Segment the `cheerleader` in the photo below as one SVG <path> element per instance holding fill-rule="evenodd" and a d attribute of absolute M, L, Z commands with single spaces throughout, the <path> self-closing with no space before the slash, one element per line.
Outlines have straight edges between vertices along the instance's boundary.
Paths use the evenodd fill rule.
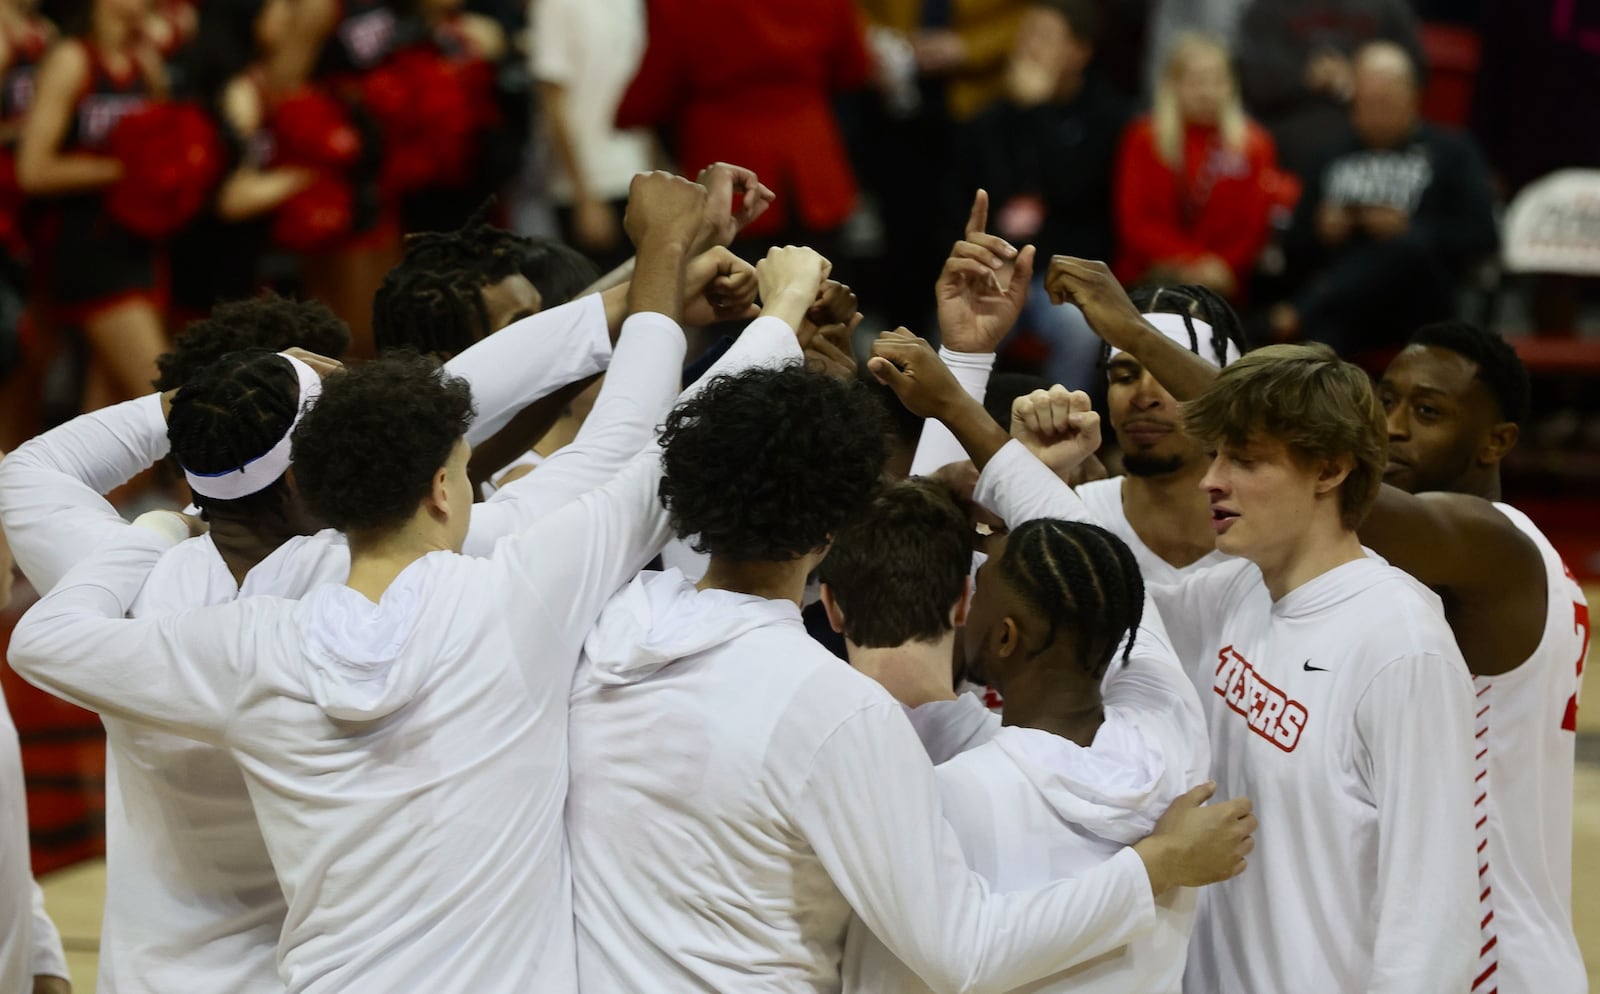
<path fill-rule="evenodd" d="M 183 74 L 195 98 L 216 115 L 229 139 L 233 165 L 207 212 L 177 236 L 172 245 L 174 315 L 186 318 L 203 318 L 217 302 L 253 296 L 261 287 L 260 261 L 268 245 L 271 212 L 310 184 L 316 173 L 306 168 L 272 165 L 274 143 L 268 120 L 271 104 L 264 67 L 283 40 L 290 12 L 290 0 L 209 0 L 201 15 L 196 43 L 187 48 Z"/>
<path fill-rule="evenodd" d="M 0 284 L 0 293 L 18 301 L 27 282 L 28 240 L 23 214 L 23 198 L 15 179 L 15 145 L 22 119 L 33 97 L 37 67 L 55 36 L 54 26 L 34 10 L 33 0 L 0 0 Z M 15 328 L 0 329 L 8 334 L 15 332 L 16 349 L 11 358 L 18 360 L 7 375 L 0 391 L 0 448 L 11 449 L 37 430 L 42 384 L 48 358 L 39 344 L 34 321 L 22 316 Z"/>
<path fill-rule="evenodd" d="M 275 48 L 264 69 L 271 93 L 289 94 L 314 81 L 349 103 L 359 102 L 362 78 L 385 62 L 395 45 L 396 12 L 387 0 L 297 0 L 286 20 L 284 42 Z M 372 357 L 371 311 L 373 297 L 386 272 L 400 261 L 402 254 L 399 203 L 376 192 L 375 182 L 358 192 L 355 230 L 335 247 L 303 257 L 303 272 L 307 294 L 323 301 L 350 326 L 353 335 L 351 358 Z"/>
<path fill-rule="evenodd" d="M 148 13 L 144 0 L 85 0 L 65 26 L 69 36 L 49 51 L 38 71 L 33 101 L 23 122 L 17 154 L 17 179 L 24 194 L 41 200 L 42 222 L 36 260 L 36 278 L 44 285 L 54 325 L 80 327 L 93 355 L 84 406 L 92 407 L 145 393 L 156 374 L 156 358 L 168 348 L 163 326 L 166 266 L 159 246 L 116 225 L 105 208 L 105 192 L 122 177 L 123 165 L 107 153 L 111 135 L 119 121 L 165 95 L 166 79 L 159 52 L 141 31 Z"/>

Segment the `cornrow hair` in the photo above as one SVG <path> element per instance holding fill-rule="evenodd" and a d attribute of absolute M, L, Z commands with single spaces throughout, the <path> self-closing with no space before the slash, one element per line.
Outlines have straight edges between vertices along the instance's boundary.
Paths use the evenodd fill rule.
<path fill-rule="evenodd" d="M 488 223 L 487 218 L 495 199 L 489 198 L 458 229 L 448 232 L 427 231 L 408 234 L 404 241 L 404 257 L 398 268 L 422 269 L 438 272 L 460 270 L 470 273 L 482 288 L 520 273 L 526 239 Z"/>
<path fill-rule="evenodd" d="M 1144 582 L 1136 560 L 1127 545 L 1106 530 L 1091 524 L 1054 519 L 1033 519 L 1011 531 L 998 566 L 1002 577 L 1050 624 L 1047 639 L 1039 651 L 1050 648 L 1063 626 L 1075 631 L 1080 663 L 1092 678 L 1103 675 L 1119 642 L 1127 641 L 1121 657 L 1126 664 L 1135 641 L 1144 606 Z"/>
<path fill-rule="evenodd" d="M 1193 322 L 1196 317 L 1210 325 L 1213 331 L 1211 357 L 1220 369 L 1228 364 L 1227 345 L 1231 342 L 1242 356 L 1250 348 L 1241 319 L 1227 300 L 1210 288 L 1200 284 L 1180 284 L 1169 286 L 1145 286 L 1136 288 L 1129 297 L 1141 313 L 1170 313 L 1182 317 L 1189 336 L 1189 349 L 1197 355 L 1201 354 L 1199 338 Z M 1101 348 L 1101 367 L 1109 365 L 1111 350 L 1109 343 L 1103 342 Z"/>
<path fill-rule="evenodd" d="M 408 266 L 404 263 L 388 273 L 374 297 L 372 323 L 375 344 L 379 354 L 404 349 L 447 360 L 484 338 L 492 331 L 488 311 L 481 292 L 481 284 L 470 272 L 463 270 L 435 270 Z"/>
<path fill-rule="evenodd" d="M 299 379 L 287 360 L 266 349 L 249 349 L 228 354 L 195 374 L 174 396 L 167 422 L 172 454 L 182 467 L 197 473 L 209 474 L 233 471 L 266 454 L 284 438 L 299 411 Z M 288 487 L 282 476 L 261 491 L 236 500 L 221 500 L 192 492 L 192 501 L 209 521 L 214 513 L 244 519 L 285 516 Z"/>

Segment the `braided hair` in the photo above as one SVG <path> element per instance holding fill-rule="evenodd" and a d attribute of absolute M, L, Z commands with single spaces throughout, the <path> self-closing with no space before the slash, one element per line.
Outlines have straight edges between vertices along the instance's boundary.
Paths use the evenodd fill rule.
<path fill-rule="evenodd" d="M 492 200 L 484 203 L 460 228 L 452 232 L 423 232 L 407 235 L 403 260 L 387 273 L 373 300 L 373 333 L 379 353 L 400 347 L 448 359 L 493 332 L 480 290 L 521 273 L 524 238 L 486 223 Z"/>
<path fill-rule="evenodd" d="M 1201 344 L 1192 319 L 1198 319 L 1207 323 L 1213 329 L 1211 357 L 1220 369 L 1228 364 L 1227 345 L 1231 342 L 1241 355 L 1250 350 L 1241 319 L 1227 300 L 1210 288 L 1199 284 L 1180 284 L 1169 286 L 1141 286 L 1132 291 L 1130 298 L 1141 313 L 1171 313 L 1182 317 L 1189 336 L 1189 349 L 1197 355 L 1201 354 Z M 1102 343 L 1101 366 L 1109 364 L 1111 349 L 1109 343 Z"/>
<path fill-rule="evenodd" d="M 1062 626 L 1075 631 L 1080 662 L 1091 678 L 1103 675 L 1120 641 L 1127 639 L 1122 658 L 1127 662 L 1144 612 L 1144 584 L 1138 564 L 1128 546 L 1109 532 L 1092 524 L 1054 519 L 1033 519 L 1010 532 L 1004 552 L 997 565 L 1001 576 L 1050 626 L 1042 651 L 1052 646 Z"/>
<path fill-rule="evenodd" d="M 230 353 L 193 375 L 175 394 L 168 420 L 168 435 L 173 455 L 183 467 L 196 473 L 209 474 L 232 471 L 266 454 L 284 438 L 299 411 L 299 380 L 290 362 L 270 351 L 257 348 Z M 289 489 L 282 476 L 262 490 L 235 500 L 221 500 L 192 492 L 192 500 L 208 521 L 215 514 L 244 519 L 286 518 Z"/>

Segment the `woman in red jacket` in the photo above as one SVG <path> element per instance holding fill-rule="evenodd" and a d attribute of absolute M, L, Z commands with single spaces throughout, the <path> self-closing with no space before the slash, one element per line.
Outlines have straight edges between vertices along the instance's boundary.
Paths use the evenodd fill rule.
<path fill-rule="evenodd" d="M 1207 36 L 1192 34 L 1179 38 L 1168 56 L 1150 114 L 1131 123 L 1123 138 L 1116 182 L 1116 219 L 1120 252 L 1115 271 L 1122 282 L 1200 283 L 1237 300 L 1267 238 L 1270 214 L 1280 185 L 1273 142 L 1264 129 L 1246 117 L 1224 46 Z"/>

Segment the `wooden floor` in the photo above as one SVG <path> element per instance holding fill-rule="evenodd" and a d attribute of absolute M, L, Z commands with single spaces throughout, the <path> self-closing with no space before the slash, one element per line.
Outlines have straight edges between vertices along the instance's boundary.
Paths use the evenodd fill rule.
<path fill-rule="evenodd" d="M 1600 691 L 1590 687 L 1586 706 L 1579 709 L 1580 760 L 1575 786 L 1574 863 L 1573 897 L 1575 925 L 1588 969 L 1591 988 L 1600 993 Z M 70 964 L 75 994 L 91 994 L 94 990 L 100 919 L 104 880 L 103 863 L 95 861 L 52 874 L 43 880 L 50 912 L 62 933 Z M 1591 646 L 1590 663 L 1600 668 L 1600 638 Z M 1600 587 L 1589 587 L 1590 604 L 1600 604 Z M 1591 681 L 1600 669 L 1590 668 Z"/>

